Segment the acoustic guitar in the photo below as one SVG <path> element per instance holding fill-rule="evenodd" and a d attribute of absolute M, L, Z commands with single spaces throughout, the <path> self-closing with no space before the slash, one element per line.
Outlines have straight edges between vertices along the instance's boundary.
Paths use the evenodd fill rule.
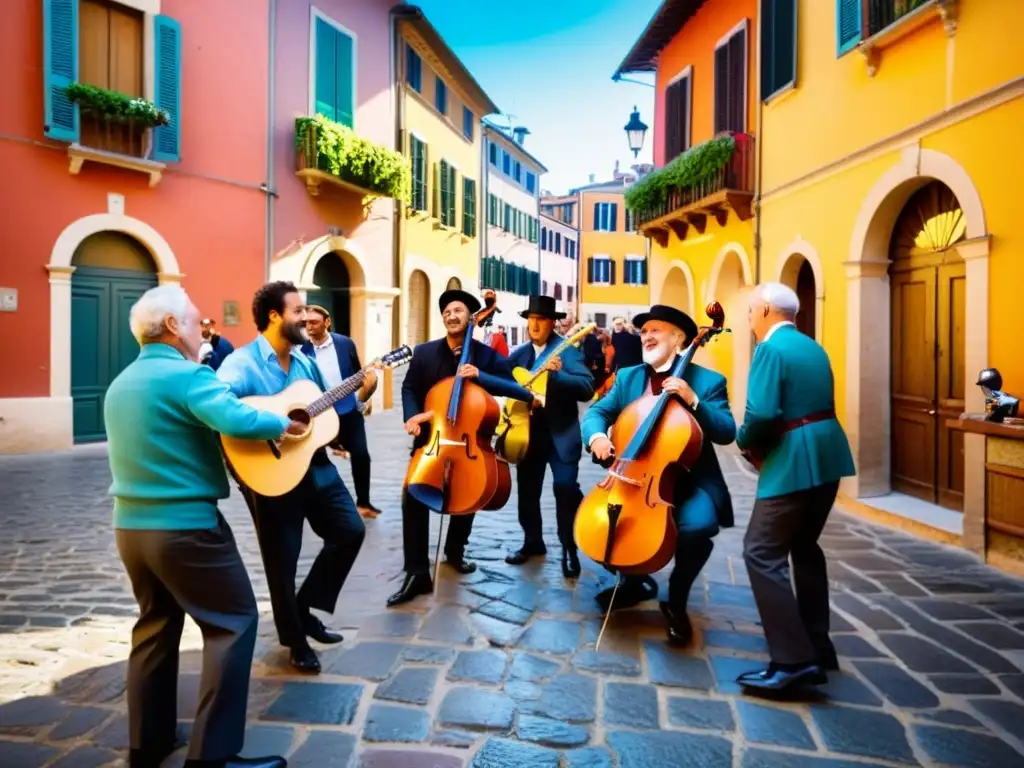
<path fill-rule="evenodd" d="M 312 381 L 307 379 L 296 381 L 276 395 L 240 398 L 246 404 L 290 418 L 306 427 L 300 435 L 287 434 L 282 441 L 242 440 L 221 435 L 220 440 L 225 457 L 236 479 L 256 493 L 268 497 L 281 496 L 295 488 L 308 471 L 314 453 L 334 440 L 338 436 L 339 419 L 333 405 L 360 389 L 368 372 L 375 368 L 396 368 L 409 362 L 413 356 L 410 347 L 403 346 L 375 360 L 325 393 Z"/>

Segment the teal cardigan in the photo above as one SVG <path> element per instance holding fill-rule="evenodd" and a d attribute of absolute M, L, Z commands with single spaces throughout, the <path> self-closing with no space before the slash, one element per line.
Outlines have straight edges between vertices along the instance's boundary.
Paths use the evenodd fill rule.
<path fill-rule="evenodd" d="M 833 410 L 835 406 L 834 378 L 827 352 L 816 342 L 789 324 L 776 328 L 767 341 L 757 345 L 749 376 L 748 393 L 744 421 L 737 434 L 737 446 L 742 449 L 754 447 L 767 448 L 772 444 L 772 432 L 778 422 L 795 420 L 822 411 Z M 786 433 L 779 444 L 766 457 L 760 470 L 756 498 L 777 497 L 839 480 L 855 474 L 853 458 L 845 432 L 836 417 L 801 426 Z"/>
<path fill-rule="evenodd" d="M 244 439 L 271 439 L 279 437 L 289 424 L 289 419 L 244 405 L 218 377 L 211 368 L 186 360 L 177 350 L 163 343 L 144 344 L 137 359 L 116 377 L 106 392 L 104 410 L 112 484 L 108 492 L 114 499 L 114 528 L 179 530 L 208 529 L 217 526 L 217 500 L 229 497 L 229 487 L 217 433 Z"/>

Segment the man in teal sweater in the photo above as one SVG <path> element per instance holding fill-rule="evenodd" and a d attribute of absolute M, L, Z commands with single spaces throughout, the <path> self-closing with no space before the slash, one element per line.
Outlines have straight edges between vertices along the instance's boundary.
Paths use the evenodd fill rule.
<path fill-rule="evenodd" d="M 249 578 L 229 526 L 217 509 L 218 500 L 229 496 L 229 487 L 216 433 L 247 439 L 280 439 L 288 429 L 302 430 L 282 417 L 243 405 L 209 367 L 196 363 L 201 342 L 199 313 L 179 286 L 167 285 L 148 290 L 131 309 L 130 328 L 142 347 L 138 358 L 116 377 L 105 395 L 104 412 L 113 485 L 115 540 L 139 607 L 128 664 L 127 691 L 131 768 L 155 768 L 174 749 L 177 714 L 176 696 L 180 638 L 186 613 L 198 624 L 204 637 L 202 678 L 186 768 L 285 767 L 282 757 L 242 758 L 250 671 L 258 623 L 257 606 Z"/>
<path fill-rule="evenodd" d="M 760 285 L 751 296 L 750 325 L 758 343 L 751 367 L 744 421 L 737 434 L 738 447 L 762 458 L 755 503 L 744 542 L 744 558 L 769 647 L 771 663 L 766 669 L 742 674 L 737 681 L 747 687 L 776 690 L 803 683 L 818 684 L 825 682 L 825 671 L 838 669 L 837 653 L 829 637 L 830 612 L 826 562 L 818 541 L 836 497 L 840 478 L 856 474 L 848 441 L 835 413 L 834 379 L 827 353 L 816 341 L 797 330 L 793 322 L 799 310 L 799 299 L 791 289 L 777 282 Z"/>

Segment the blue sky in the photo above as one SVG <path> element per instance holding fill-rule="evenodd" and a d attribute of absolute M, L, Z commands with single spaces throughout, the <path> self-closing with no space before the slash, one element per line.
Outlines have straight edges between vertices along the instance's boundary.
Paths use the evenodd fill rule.
<path fill-rule="evenodd" d="M 624 169 L 636 162 L 651 162 L 651 131 L 638 158 L 634 159 L 623 129 L 635 104 L 646 124 L 653 125 L 653 88 L 610 80 L 613 73 L 648 22 L 662 0 L 520 0 L 512 3 L 472 0 L 414 0 L 503 113 L 514 115 L 513 123 L 530 129 L 525 147 L 549 168 L 541 187 L 562 194 L 571 187 L 587 183 L 590 172 L 600 180 L 610 178 L 616 159 Z M 632 79 L 652 81 L 652 74 L 629 75 Z"/>

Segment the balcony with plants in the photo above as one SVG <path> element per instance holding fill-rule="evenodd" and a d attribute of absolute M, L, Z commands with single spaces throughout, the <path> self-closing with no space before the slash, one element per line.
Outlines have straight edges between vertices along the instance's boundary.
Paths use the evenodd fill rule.
<path fill-rule="evenodd" d="M 663 246 L 667 246 L 670 233 L 675 233 L 680 240 L 685 239 L 691 226 L 703 235 L 709 215 L 724 227 L 731 211 L 743 221 L 750 219 L 754 186 L 754 138 L 747 134 L 728 132 L 691 147 L 661 168 L 643 176 L 625 191 L 625 203 L 635 218 L 637 229 Z"/>
<path fill-rule="evenodd" d="M 352 129 L 318 114 L 313 117 L 298 117 L 295 126 L 295 142 L 297 157 L 297 176 L 303 179 L 311 196 L 319 196 L 324 185 L 352 193 L 362 195 L 364 204 L 381 197 L 409 202 L 411 173 L 407 160 L 401 153 L 376 144 L 358 136 Z"/>

